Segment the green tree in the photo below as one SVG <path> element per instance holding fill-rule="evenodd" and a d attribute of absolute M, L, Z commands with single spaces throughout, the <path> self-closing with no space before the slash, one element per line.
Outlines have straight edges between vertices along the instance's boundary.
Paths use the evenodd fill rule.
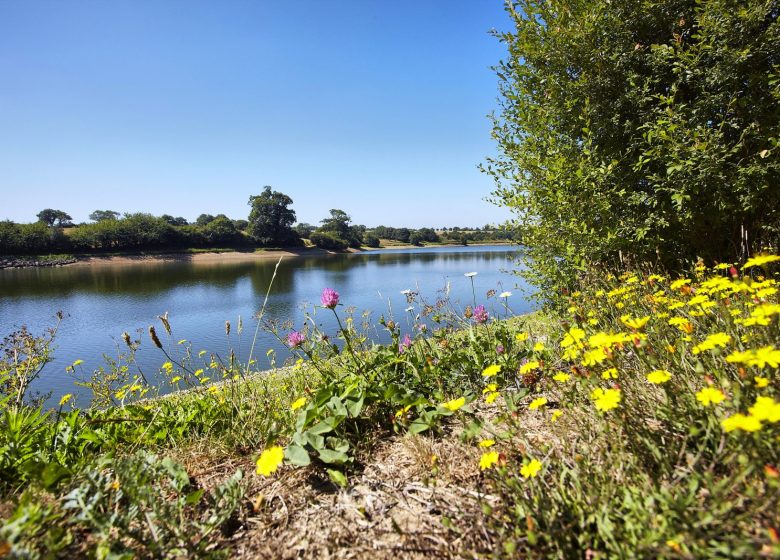
<path fill-rule="evenodd" d="M 215 216 L 208 214 L 200 214 L 196 219 L 195 224 L 202 227 L 207 225 L 216 218 L 215 217 Z"/>
<path fill-rule="evenodd" d="M 94 222 L 98 222 L 108 220 L 115 220 L 119 219 L 120 215 L 118 212 L 109 210 L 96 210 L 89 214 L 89 219 Z"/>
<path fill-rule="evenodd" d="M 47 208 L 37 214 L 38 219 L 49 227 L 53 227 L 55 224 L 59 227 L 66 227 L 71 225 L 72 217 L 64 211 Z"/>
<path fill-rule="evenodd" d="M 512 2 L 508 8 L 515 30 L 497 35 L 508 47 L 508 57 L 497 66 L 502 102 L 492 130 L 501 156 L 488 160 L 482 168 L 496 180 L 495 200 L 513 209 L 530 260 L 529 277 L 548 296 L 588 267 L 659 260 L 671 268 L 698 257 L 723 261 L 742 258 L 764 246 L 777 246 L 780 221 L 780 34 L 778 0 L 747 2 L 732 0 L 615 0 L 608 2 L 593 0 L 558 1 L 526 0 Z"/>
<path fill-rule="evenodd" d="M 317 229 L 316 227 L 308 223 L 298 223 L 293 228 L 298 235 L 302 238 L 308 238 L 315 229 Z"/>
<path fill-rule="evenodd" d="M 365 230 L 365 226 L 351 226 L 351 218 L 345 211 L 338 209 L 330 209 L 330 217 L 321 220 L 321 226 L 317 231 L 325 233 L 331 233 L 338 238 L 343 240 L 351 247 L 357 248 L 361 246 L 362 234 Z"/>
<path fill-rule="evenodd" d="M 277 191 L 273 191 L 271 186 L 266 186 L 260 196 L 250 196 L 249 203 L 251 210 L 248 219 L 249 224 L 247 230 L 248 234 L 261 245 L 271 246 L 290 245 L 296 245 L 300 243 L 300 239 L 292 228 L 296 218 L 295 212 L 290 207 L 293 202 L 289 196 Z"/>
<path fill-rule="evenodd" d="M 241 235 L 232 220 L 221 214 L 202 229 L 202 233 L 207 243 L 212 244 L 226 243 L 230 244 L 234 243 L 240 239 Z"/>

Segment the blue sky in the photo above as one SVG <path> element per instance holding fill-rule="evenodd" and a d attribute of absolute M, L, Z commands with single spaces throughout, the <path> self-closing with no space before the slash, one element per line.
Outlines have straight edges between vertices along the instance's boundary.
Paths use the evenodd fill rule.
<path fill-rule="evenodd" d="M 505 221 L 510 212 L 485 202 L 493 183 L 475 167 L 495 151 L 487 115 L 497 107 L 497 79 L 489 67 L 504 57 L 504 46 L 488 34 L 491 28 L 506 30 L 510 25 L 501 0 L 349 0 L 199 1 L 195 0 L 71 1 L 0 1 L 0 218 L 34 222 L 37 211 L 49 207 L 65 210 L 79 222 L 96 209 L 195 217 L 203 212 L 246 219 L 248 198 L 268 185 L 292 197 L 299 221 L 318 223 L 332 207 L 347 211 L 355 223 L 414 227 L 480 225 Z"/>

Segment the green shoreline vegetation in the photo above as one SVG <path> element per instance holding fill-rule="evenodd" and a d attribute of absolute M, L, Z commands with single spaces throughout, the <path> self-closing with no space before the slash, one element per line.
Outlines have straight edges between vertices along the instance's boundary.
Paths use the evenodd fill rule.
<path fill-rule="evenodd" d="M 261 195 L 249 197 L 251 209 L 248 219 L 233 220 L 222 214 L 215 216 L 202 213 L 192 225 L 183 218 L 164 215 L 159 217 L 143 213 L 121 215 L 114 211 L 96 211 L 89 215 L 93 223 L 73 224 L 69 214 L 61 210 L 45 209 L 38 214 L 39 222 L 21 225 L 7 220 L 0 222 L 0 255 L 25 260 L 42 260 L 46 255 L 65 254 L 84 256 L 102 256 L 158 252 L 177 253 L 248 251 L 265 248 L 293 249 L 310 246 L 338 251 L 396 245 L 420 246 L 434 244 L 459 244 L 514 241 L 517 235 L 512 231 L 487 225 L 483 228 L 471 229 L 456 227 L 437 230 L 430 228 L 415 229 L 380 226 L 369 228 L 351 223 L 351 217 L 342 210 L 332 209 L 328 218 L 323 219 L 319 228 L 305 223 L 295 224 L 295 212 L 290 208 L 293 199 L 267 186 Z"/>
<path fill-rule="evenodd" d="M 27 390 L 50 359 L 56 334 L 19 331 L 3 339 L 0 355 L 0 515 L 0 552 L 20 557 L 86 556 L 96 558 L 168 557 L 501 558 L 780 558 L 780 227 L 780 6 L 776 0 L 755 2 L 667 0 L 557 2 L 521 0 L 506 4 L 514 29 L 494 34 L 507 46 L 506 58 L 496 67 L 501 97 L 492 121 L 499 154 L 482 167 L 495 181 L 494 199 L 516 213 L 508 229 L 525 248 L 523 274 L 536 290 L 542 309 L 530 316 L 510 317 L 509 292 L 476 294 L 466 309 L 406 292 L 414 327 L 404 334 L 391 315 L 374 324 L 349 305 L 349 296 L 324 286 L 319 306 L 294 322 L 265 321 L 261 309 L 256 325 L 226 324 L 226 331 L 251 338 L 253 329 L 268 329 L 296 355 L 279 365 L 273 352 L 250 356 L 247 362 L 172 340 L 166 315 L 143 343 L 161 351 L 160 372 L 143 372 L 133 360 L 141 342 L 125 334 L 122 358 L 88 372 L 77 359 L 69 368 L 92 395 L 92 404 L 78 409 L 68 394 L 51 410 Z M 378 242 L 350 223 L 349 216 L 334 208 L 319 228 L 295 223 L 288 197 L 269 188 L 254 198 L 245 233 L 259 245 L 284 246 L 293 234 L 333 251 Z M 222 216 L 201 226 L 175 225 L 147 215 L 96 214 L 96 223 L 65 231 L 69 216 L 53 209 L 32 225 L 0 224 L 0 232 L 19 231 L 42 238 L 80 239 L 93 249 L 111 250 L 115 238 L 96 235 L 140 223 L 195 235 L 244 227 Z M 280 368 L 268 375 L 254 375 L 261 358 Z M 338 327 L 322 333 L 319 314 L 334 316 Z M 154 399 L 159 387 L 198 389 Z M 145 247 L 149 238 L 128 236 L 121 247 Z M 373 343 L 370 334 L 380 329 L 392 342 Z"/>

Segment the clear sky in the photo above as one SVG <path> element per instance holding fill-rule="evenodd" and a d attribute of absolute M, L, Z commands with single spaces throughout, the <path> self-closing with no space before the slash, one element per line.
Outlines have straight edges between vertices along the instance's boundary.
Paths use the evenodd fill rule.
<path fill-rule="evenodd" d="M 495 151 L 487 115 L 497 107 L 497 78 L 490 68 L 504 56 L 504 46 L 488 34 L 492 27 L 504 31 L 510 24 L 501 0 L 199 0 L 66 1 L 0 0 L 0 218 L 29 223 L 42 208 L 62 209 L 81 222 L 95 209 L 175 215 L 192 220 L 202 212 L 246 219 L 248 198 L 268 185 L 292 197 L 299 222 L 317 223 L 333 208 L 343 209 L 358 223 L 373 226 L 478 226 L 505 221 L 510 212 L 485 202 L 493 184 L 475 166 Z"/>

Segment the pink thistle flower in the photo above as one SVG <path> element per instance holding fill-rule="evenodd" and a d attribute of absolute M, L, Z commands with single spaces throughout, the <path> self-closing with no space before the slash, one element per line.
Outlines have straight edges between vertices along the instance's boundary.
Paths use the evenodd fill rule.
<path fill-rule="evenodd" d="M 322 293 L 321 298 L 321 302 L 323 306 L 330 309 L 334 309 L 338 305 L 339 301 L 339 294 L 334 289 L 330 288 L 325 288 Z"/>
<path fill-rule="evenodd" d="M 402 354 L 412 345 L 412 341 L 409 335 L 407 333 L 399 345 L 398 349 L 400 354 Z"/>
<path fill-rule="evenodd" d="M 487 311 L 483 305 L 478 305 L 473 309 L 473 313 L 472 318 L 475 323 L 480 324 L 487 322 L 489 315 Z"/>
<path fill-rule="evenodd" d="M 299 347 L 303 344 L 305 340 L 305 336 L 303 333 L 296 331 L 291 331 L 287 336 L 287 343 L 290 348 L 295 348 Z"/>

